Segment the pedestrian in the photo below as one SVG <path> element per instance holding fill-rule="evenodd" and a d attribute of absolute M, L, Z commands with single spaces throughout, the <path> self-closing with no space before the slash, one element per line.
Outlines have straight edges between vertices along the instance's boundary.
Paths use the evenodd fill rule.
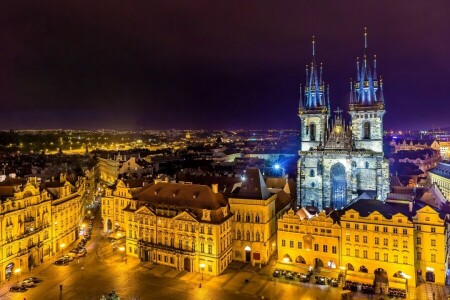
<path fill-rule="evenodd" d="M 61 284 L 59 285 L 60 289 L 60 291 L 61 293 L 63 289 L 63 285 Z"/>

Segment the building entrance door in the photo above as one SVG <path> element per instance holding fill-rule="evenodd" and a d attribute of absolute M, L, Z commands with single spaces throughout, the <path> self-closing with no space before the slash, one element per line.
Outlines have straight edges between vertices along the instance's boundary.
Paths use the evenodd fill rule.
<path fill-rule="evenodd" d="M 184 270 L 190 272 L 191 272 L 191 265 L 190 260 L 187 256 L 184 260 Z"/>

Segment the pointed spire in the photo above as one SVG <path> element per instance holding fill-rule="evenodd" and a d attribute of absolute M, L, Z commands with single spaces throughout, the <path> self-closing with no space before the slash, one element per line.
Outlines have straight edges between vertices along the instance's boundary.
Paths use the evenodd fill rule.
<path fill-rule="evenodd" d="M 380 93 L 379 102 L 380 102 L 384 104 L 384 100 L 383 87 L 383 80 L 381 76 L 380 77 Z"/>
<path fill-rule="evenodd" d="M 354 101 L 353 94 L 353 85 L 352 78 L 350 78 L 350 100 L 349 98 L 350 102 L 351 103 L 355 102 Z"/>
<path fill-rule="evenodd" d="M 303 99 L 302 94 L 302 85 L 300 82 L 299 91 L 299 109 L 303 108 L 303 104 L 302 97 Z"/>
<path fill-rule="evenodd" d="M 374 57 L 374 64 L 373 79 L 376 80 L 377 80 L 377 58 L 375 54 Z"/>
<path fill-rule="evenodd" d="M 329 112 L 330 110 L 330 87 L 328 83 L 327 88 L 327 106 Z"/>
<path fill-rule="evenodd" d="M 367 31 L 367 27 L 365 27 L 364 30 L 364 48 L 366 49 L 368 48 L 368 44 L 367 37 L 368 36 Z"/>
<path fill-rule="evenodd" d="M 356 80 L 357 82 L 360 81 L 360 75 L 359 71 L 360 73 L 359 61 L 359 57 L 357 57 L 356 65 L 357 69 L 357 76 Z"/>
<path fill-rule="evenodd" d="M 323 83 L 323 79 L 322 75 L 323 71 L 323 63 L 321 63 L 320 66 L 320 74 L 319 81 L 319 85 L 322 85 Z"/>
<path fill-rule="evenodd" d="M 312 54 L 314 58 L 315 55 L 315 36 L 313 36 L 312 39 Z"/>

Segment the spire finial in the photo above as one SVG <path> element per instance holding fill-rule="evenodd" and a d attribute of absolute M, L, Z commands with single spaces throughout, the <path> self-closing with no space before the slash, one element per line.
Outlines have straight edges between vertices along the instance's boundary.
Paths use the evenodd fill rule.
<path fill-rule="evenodd" d="M 315 36 L 313 36 L 312 39 L 312 55 L 315 56 Z"/>
<path fill-rule="evenodd" d="M 365 27 L 364 30 L 364 36 L 365 44 L 365 48 L 366 50 L 368 45 L 367 40 L 367 27 Z"/>

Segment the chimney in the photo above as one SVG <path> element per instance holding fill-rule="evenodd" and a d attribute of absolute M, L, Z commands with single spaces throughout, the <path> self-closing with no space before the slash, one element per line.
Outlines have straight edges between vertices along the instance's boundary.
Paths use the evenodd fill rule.
<path fill-rule="evenodd" d="M 218 193 L 218 185 L 219 184 L 215 183 L 213 185 L 212 183 L 212 187 L 211 185 L 212 190 L 214 193 Z"/>

